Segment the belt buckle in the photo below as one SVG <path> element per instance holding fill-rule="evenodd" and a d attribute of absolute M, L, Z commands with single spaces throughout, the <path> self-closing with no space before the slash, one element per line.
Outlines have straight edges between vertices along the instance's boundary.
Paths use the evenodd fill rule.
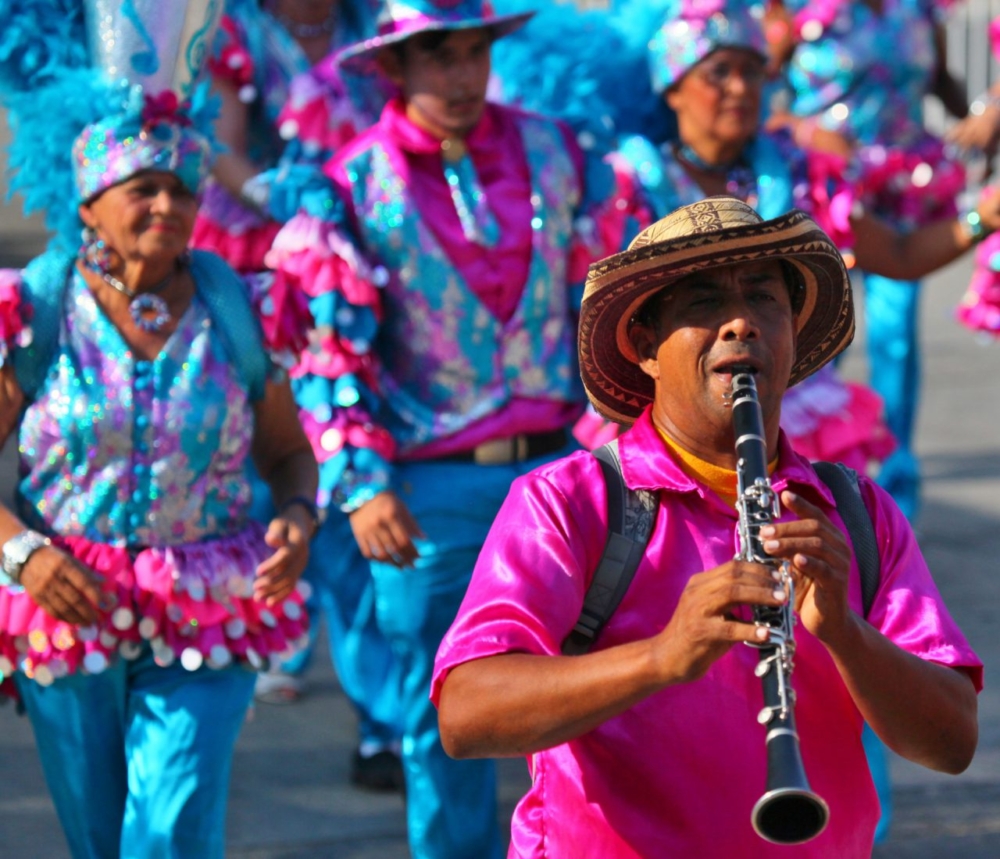
<path fill-rule="evenodd" d="M 516 462 L 523 461 L 528 458 L 528 437 L 522 433 L 516 436 L 492 440 L 478 445 L 473 452 L 473 461 L 479 465 L 506 465 Z"/>

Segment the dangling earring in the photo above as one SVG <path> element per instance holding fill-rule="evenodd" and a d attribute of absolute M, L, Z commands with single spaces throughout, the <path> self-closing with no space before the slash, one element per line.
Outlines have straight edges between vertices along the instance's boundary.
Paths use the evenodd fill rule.
<path fill-rule="evenodd" d="M 86 226 L 81 233 L 82 243 L 79 252 L 79 256 L 87 268 L 101 276 L 109 273 L 111 266 L 111 253 L 107 245 L 92 227 Z"/>

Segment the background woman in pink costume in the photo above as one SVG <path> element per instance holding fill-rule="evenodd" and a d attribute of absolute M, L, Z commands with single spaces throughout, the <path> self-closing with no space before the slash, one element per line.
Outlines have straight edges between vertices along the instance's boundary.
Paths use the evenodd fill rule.
<path fill-rule="evenodd" d="M 942 20 L 947 3 L 936 0 L 782 0 L 788 12 L 792 51 L 785 66 L 791 91 L 791 123 L 807 143 L 815 128 L 837 131 L 849 139 L 865 167 L 870 194 L 865 205 L 894 226 L 909 229 L 955 212 L 955 198 L 964 188 L 964 170 L 923 126 L 924 96 L 937 96 L 950 114 L 961 118 L 968 112 L 964 92 L 948 71 Z M 899 447 L 883 465 L 878 478 L 911 517 L 916 515 L 919 502 L 919 464 L 911 450 L 919 396 L 920 362 L 918 335 L 919 280 L 871 273 L 865 280 L 865 304 L 870 377 L 872 386 L 884 400 L 888 425 Z M 961 213 L 970 237 L 976 241 L 984 234 L 974 213 Z"/>
<path fill-rule="evenodd" d="M 1000 338 L 1000 235 L 991 235 L 983 241 L 976 253 L 976 267 L 969 286 L 956 311 L 957 319 L 969 329 L 990 339 Z M 979 153 L 991 161 L 995 157 L 1000 135 L 1000 80 L 970 106 L 970 116 L 951 130 L 949 137 L 958 145 L 970 151 Z M 989 28 L 989 35 L 994 56 L 1000 59 L 1000 17 L 993 20 Z"/>
<path fill-rule="evenodd" d="M 315 524 L 316 465 L 296 417 L 287 377 L 270 355 L 297 352 L 302 344 L 285 322 L 252 306 L 244 283 L 216 255 L 186 250 L 212 153 L 209 112 L 194 85 L 199 69 L 190 63 L 217 23 L 209 6 L 195 2 L 163 19 L 160 3 L 31 3 L 8 7 L 0 23 L 16 49 L 0 70 L 8 107 L 18 130 L 10 158 L 29 206 L 43 209 L 54 234 L 49 250 L 21 272 L 4 272 L 0 282 L 0 438 L 16 432 L 21 455 L 16 512 L 0 508 L 3 569 L 0 587 L 0 667 L 6 692 L 16 689 L 32 722 L 43 768 L 73 857 L 174 856 L 222 859 L 231 753 L 252 693 L 255 670 L 292 649 L 306 631 L 298 584 Z M 251 522 L 245 464 L 251 456 L 268 482 L 280 511 L 266 527 Z M 168 44 L 186 24 L 194 42 L 174 56 L 149 34 Z M 57 20 L 58 40 L 45 41 Z"/>

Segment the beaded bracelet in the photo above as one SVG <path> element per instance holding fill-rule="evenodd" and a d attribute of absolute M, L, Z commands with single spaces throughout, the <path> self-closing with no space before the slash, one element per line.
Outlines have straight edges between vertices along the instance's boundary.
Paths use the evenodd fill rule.
<path fill-rule="evenodd" d="M 1000 110 L 1000 95 L 994 95 L 987 91 L 982 94 L 970 103 L 969 108 L 969 114 L 973 116 L 981 116 L 990 107 Z"/>
<path fill-rule="evenodd" d="M 977 244 L 986 237 L 987 231 L 978 212 L 974 208 L 959 215 L 959 223 L 962 230 L 966 236 L 973 244 Z"/>
<path fill-rule="evenodd" d="M 317 506 L 314 501 L 303 495 L 297 495 L 285 501 L 280 508 L 279 513 L 283 513 L 290 507 L 294 505 L 302 506 L 306 511 L 311 521 L 313 528 L 313 535 L 319 529 L 321 522 L 319 511 Z"/>

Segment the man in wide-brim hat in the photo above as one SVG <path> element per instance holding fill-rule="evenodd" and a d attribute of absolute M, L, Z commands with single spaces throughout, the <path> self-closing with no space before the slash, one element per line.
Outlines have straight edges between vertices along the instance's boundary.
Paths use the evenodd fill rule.
<path fill-rule="evenodd" d="M 983 668 L 942 603 L 907 521 L 886 493 L 863 476 L 859 493 L 880 549 L 879 587 L 865 619 L 858 568 L 832 493 L 778 429 L 784 390 L 835 357 L 852 338 L 853 312 L 849 279 L 835 247 L 807 216 L 797 211 L 766 222 L 739 200 L 720 196 L 681 208 L 643 231 L 627 250 L 591 267 L 582 312 L 579 349 L 584 383 L 599 412 L 633 426 L 616 441 L 624 482 L 653 518 L 651 536 L 624 596 L 584 655 L 563 655 L 563 644 L 576 629 L 595 568 L 607 557 L 608 501 L 600 464 L 589 452 L 574 453 L 516 481 L 480 555 L 465 603 L 439 650 L 432 690 L 447 751 L 461 757 L 529 754 L 534 783 L 514 814 L 511 857 L 776 856 L 751 825 L 751 810 L 764 793 L 768 772 L 757 649 L 732 645 L 765 641 L 769 633 L 751 622 L 750 606 L 781 607 L 789 596 L 772 567 L 736 559 L 736 456 L 730 396 L 734 371 L 753 373 L 759 391 L 771 485 L 780 498 L 783 512 L 761 535 L 765 552 L 789 563 L 795 598 L 795 718 L 808 782 L 829 809 L 829 823 L 795 856 L 869 857 L 879 810 L 860 737 L 865 719 L 897 753 L 934 769 L 960 773 L 972 758 L 977 742 L 976 696 Z"/>

